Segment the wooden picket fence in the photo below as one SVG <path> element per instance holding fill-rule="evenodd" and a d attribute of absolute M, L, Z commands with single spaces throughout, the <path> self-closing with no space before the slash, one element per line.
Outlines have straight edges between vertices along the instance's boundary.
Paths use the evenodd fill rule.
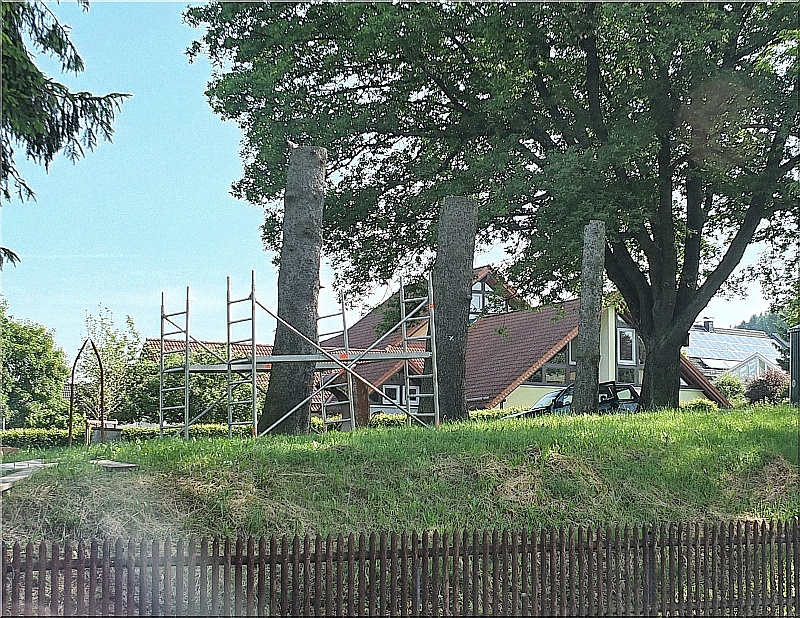
<path fill-rule="evenodd" d="M 600 528 L 571 527 L 554 530 L 471 531 L 449 534 L 428 533 L 300 537 L 223 540 L 138 541 L 53 545 L 2 546 L 2 613 L 13 615 L 438 615 L 617 615 L 684 615 L 789 616 L 798 614 L 800 542 L 796 520 Z"/>

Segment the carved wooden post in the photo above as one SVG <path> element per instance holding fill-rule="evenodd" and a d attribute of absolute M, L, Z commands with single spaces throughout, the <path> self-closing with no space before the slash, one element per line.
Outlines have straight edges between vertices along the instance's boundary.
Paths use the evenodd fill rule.
<path fill-rule="evenodd" d="M 576 377 L 572 405 L 572 412 L 596 412 L 598 408 L 598 395 L 600 348 L 600 336 L 605 246 L 605 225 L 603 221 L 592 220 L 584 229 L 584 239 L 579 316 L 579 328 L 576 349 Z"/>
<path fill-rule="evenodd" d="M 321 233 L 326 172 L 327 150 L 316 147 L 297 147 L 290 152 L 284 203 L 284 213 L 278 285 L 278 315 L 312 341 L 317 341 L 318 297 L 320 285 L 319 277 L 322 237 Z M 259 432 L 264 431 L 311 394 L 314 369 L 314 362 L 273 363 L 262 415 L 258 424 Z M 313 347 L 278 322 L 273 351 L 273 355 L 302 354 L 314 354 Z M 310 404 L 306 403 L 271 430 L 278 433 L 308 433 L 310 422 Z"/>

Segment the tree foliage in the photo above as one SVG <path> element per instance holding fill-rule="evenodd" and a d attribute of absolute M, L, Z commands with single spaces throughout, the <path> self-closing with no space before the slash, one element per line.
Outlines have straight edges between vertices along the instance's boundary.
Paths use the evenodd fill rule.
<path fill-rule="evenodd" d="M 279 249 L 280 213 L 274 202 L 285 185 L 286 140 L 326 146 L 334 183 L 325 206 L 326 248 L 347 284 L 358 288 L 427 265 L 436 234 L 436 208 L 445 194 L 469 195 L 479 200 L 483 241 L 514 241 L 510 281 L 520 290 L 551 300 L 578 290 L 581 229 L 591 218 L 606 221 L 606 272 L 624 298 L 648 351 L 642 397 L 645 405 L 677 405 L 679 353 L 685 334 L 712 296 L 729 282 L 749 242 L 768 238 L 777 251 L 797 238 L 799 213 L 797 167 L 800 162 L 798 95 L 798 30 L 795 4 L 678 4 L 398 3 L 367 6 L 350 4 L 214 3 L 188 10 L 188 23 L 208 27 L 189 54 L 207 53 L 218 68 L 207 92 L 214 111 L 239 123 L 244 132 L 245 176 L 233 186 L 234 195 L 268 207 L 263 232 L 267 248 Z"/>
<path fill-rule="evenodd" d="M 84 63 L 70 39 L 68 27 L 59 22 L 46 4 L 40 0 L 24 2 L 3 2 L 0 8 L 2 15 L 2 135 L 0 153 L 0 185 L 4 200 L 10 200 L 14 192 L 22 199 L 34 197 L 34 192 L 17 169 L 14 146 L 23 146 L 28 159 L 47 168 L 60 151 L 74 162 L 85 154 L 84 148 L 92 150 L 101 136 L 110 141 L 113 133 L 112 122 L 127 94 L 113 93 L 100 97 L 87 92 L 75 92 L 43 73 L 34 63 L 34 52 L 55 56 L 60 62 L 62 71 L 78 74 L 84 69 Z M 0 251 L 0 269 L 5 261 L 14 263 L 19 260 L 15 253 L 3 247 Z M 83 7 L 88 10 L 88 0 L 80 0 Z"/>
<path fill-rule="evenodd" d="M 115 325 L 113 315 L 109 308 L 100 306 L 98 315 L 86 315 L 86 332 L 97 348 L 102 364 L 105 417 L 125 421 L 138 420 L 137 410 L 131 403 L 137 382 L 135 373 L 137 360 L 142 346 L 141 338 L 131 317 L 126 315 L 125 326 L 121 329 Z M 88 345 L 79 360 L 75 385 L 78 405 L 88 418 L 100 419 L 101 395 L 101 369 L 96 357 Z"/>
<path fill-rule="evenodd" d="M 56 346 L 53 333 L 41 325 L 25 320 L 18 320 L 7 314 L 7 303 L 0 300 L 0 335 L 2 339 L 2 385 L 0 389 L 0 407 L 7 427 L 40 426 L 65 426 L 67 403 L 63 396 L 63 387 L 66 382 L 68 374 L 64 352 Z"/>

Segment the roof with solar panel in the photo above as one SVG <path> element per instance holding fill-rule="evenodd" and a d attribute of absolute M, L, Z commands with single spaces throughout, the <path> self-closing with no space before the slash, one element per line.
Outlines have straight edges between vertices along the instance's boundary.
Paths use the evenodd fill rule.
<path fill-rule="evenodd" d="M 786 343 L 776 336 L 767 333 L 763 331 L 739 329 L 716 328 L 711 320 L 705 319 L 703 323 L 694 325 L 689 333 L 689 345 L 683 348 L 688 357 L 701 359 L 709 367 L 721 369 L 729 369 L 757 353 L 773 363 L 777 363 L 780 353 L 788 347 Z"/>

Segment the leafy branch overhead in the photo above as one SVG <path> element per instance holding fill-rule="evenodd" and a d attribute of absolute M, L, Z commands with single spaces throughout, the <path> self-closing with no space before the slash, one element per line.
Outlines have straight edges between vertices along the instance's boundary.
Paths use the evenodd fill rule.
<path fill-rule="evenodd" d="M 477 198 L 482 241 L 514 241 L 509 280 L 521 293 L 537 293 L 549 300 L 577 290 L 582 227 L 592 218 L 606 222 L 606 273 L 624 298 L 649 352 L 644 376 L 661 383 L 643 383 L 644 402 L 677 403 L 679 349 L 687 330 L 714 294 L 728 284 L 749 242 L 768 238 L 776 248 L 790 246 L 800 223 L 800 126 L 797 10 L 793 3 L 748 4 L 384 3 L 255 4 L 217 2 L 187 10 L 188 24 L 207 28 L 189 55 L 208 54 L 217 69 L 206 93 L 215 111 L 243 128 L 244 177 L 233 186 L 235 195 L 266 207 L 264 238 L 267 248 L 279 248 L 281 210 L 275 204 L 285 185 L 286 140 L 327 147 L 331 182 L 325 213 L 326 250 L 349 285 L 363 289 L 402 270 L 420 271 L 428 263 L 436 236 L 436 210 L 445 194 Z"/>
<path fill-rule="evenodd" d="M 100 137 L 111 141 L 113 132 L 112 123 L 127 94 L 112 93 L 99 97 L 88 92 L 71 92 L 67 87 L 44 74 L 35 64 L 34 52 L 54 56 L 60 61 L 62 71 L 77 74 L 84 70 L 84 63 L 69 37 L 69 27 L 60 24 L 45 2 L 2 2 L 2 146 L 0 162 L 3 198 L 9 201 L 15 192 L 21 200 L 34 197 L 34 192 L 20 172 L 15 161 L 15 146 L 22 146 L 28 159 L 48 167 L 59 151 L 74 162 L 96 146 Z M 88 2 L 83 1 L 83 8 L 88 10 Z"/>

